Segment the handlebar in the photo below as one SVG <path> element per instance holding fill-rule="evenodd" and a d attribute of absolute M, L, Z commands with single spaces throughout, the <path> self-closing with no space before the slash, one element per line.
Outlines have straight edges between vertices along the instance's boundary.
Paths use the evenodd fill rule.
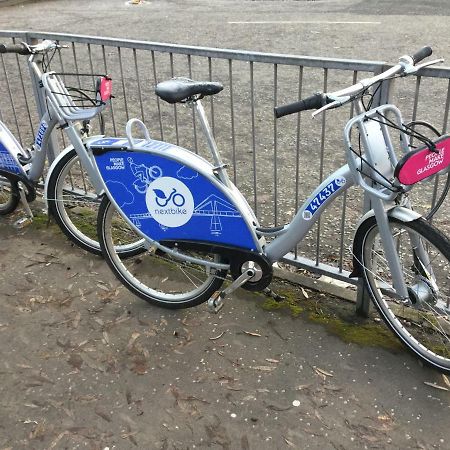
<path fill-rule="evenodd" d="M 333 102 L 325 94 L 321 93 L 316 93 L 311 96 L 296 102 L 289 104 L 281 106 L 275 107 L 274 110 L 276 118 L 278 118 L 294 113 L 302 111 L 314 109 L 318 109 L 324 106 L 328 103 Z"/>
<path fill-rule="evenodd" d="M 417 66 L 416 64 L 432 54 L 431 47 L 426 46 L 416 52 L 411 56 L 405 55 L 400 58 L 398 64 L 390 68 L 384 72 L 371 78 L 366 78 L 351 86 L 332 93 L 318 93 L 299 101 L 285 105 L 275 107 L 274 112 L 276 119 L 291 114 L 313 109 L 318 110 L 312 115 L 314 116 L 328 109 L 335 108 L 355 99 L 375 83 L 389 79 L 397 75 L 404 76 L 417 72 L 420 68 L 443 61 L 437 60 Z"/>
<path fill-rule="evenodd" d="M 432 48 L 428 46 L 424 46 L 424 47 L 416 52 L 412 55 L 411 56 L 414 65 L 426 58 L 432 54 Z"/>
<path fill-rule="evenodd" d="M 32 52 L 28 45 L 24 43 L 19 43 L 21 44 L 0 44 L 0 53 L 4 54 L 7 53 L 14 53 L 22 55 L 28 55 L 32 54 Z"/>
<path fill-rule="evenodd" d="M 45 40 L 35 45 L 28 45 L 27 43 L 23 42 L 19 44 L 0 44 L 0 54 L 13 53 L 23 55 L 30 55 L 42 53 L 46 53 L 50 51 L 55 49 L 65 47 L 58 44 L 54 41 L 49 40 Z"/>

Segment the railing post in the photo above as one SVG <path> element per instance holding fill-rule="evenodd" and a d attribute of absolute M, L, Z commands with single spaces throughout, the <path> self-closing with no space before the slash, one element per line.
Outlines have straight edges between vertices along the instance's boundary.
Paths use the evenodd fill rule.
<path fill-rule="evenodd" d="M 37 110 L 39 118 L 41 120 L 47 110 L 45 100 L 45 95 L 40 85 L 40 81 L 36 75 L 33 71 L 31 67 L 29 67 L 30 77 Z M 55 150 L 58 149 L 58 141 L 53 131 L 48 141 L 47 156 L 49 164 L 53 162 L 57 155 Z M 30 38 L 27 33 L 25 40 L 27 44 L 32 45 L 37 44 L 38 40 L 35 38 Z M 35 62 L 39 63 L 36 57 Z"/>
<path fill-rule="evenodd" d="M 357 284 L 357 295 L 355 311 L 357 315 L 364 317 L 368 317 L 370 310 L 370 305 L 371 299 L 362 279 L 360 278 Z M 376 107 L 385 104 L 389 103 L 392 89 L 393 80 L 388 80 L 383 82 L 377 90 L 377 86 L 375 86 L 376 91 L 372 103 L 372 107 Z M 363 215 L 371 209 L 369 196 L 365 192 L 364 196 Z M 378 71 L 374 73 L 374 77 L 388 68 L 382 65 Z"/>

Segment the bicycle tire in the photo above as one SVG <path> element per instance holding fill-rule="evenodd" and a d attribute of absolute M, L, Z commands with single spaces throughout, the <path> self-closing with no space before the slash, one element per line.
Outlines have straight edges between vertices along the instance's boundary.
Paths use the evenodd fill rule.
<path fill-rule="evenodd" d="M 401 265 L 410 296 L 410 304 L 403 303 L 395 294 L 395 289 L 391 284 L 390 271 L 382 248 L 375 217 L 371 217 L 362 224 L 357 234 L 356 251 L 356 259 L 360 261 L 365 285 L 381 317 L 398 338 L 425 363 L 445 373 L 450 374 L 450 242 L 446 236 L 422 218 L 409 222 L 404 222 L 389 216 L 389 224 L 392 231 Z M 432 264 L 428 264 L 417 252 L 417 237 L 425 247 Z M 433 273 L 439 292 L 428 277 L 426 271 Z M 410 242 L 413 237 L 416 243 Z"/>
<path fill-rule="evenodd" d="M 20 200 L 19 189 L 17 183 L 6 176 L 0 176 L 0 215 L 7 215 L 11 213 L 16 209 L 18 205 Z"/>
<path fill-rule="evenodd" d="M 96 255 L 102 255 L 97 236 L 97 218 L 98 210 L 101 200 L 96 193 L 94 187 L 90 184 L 88 176 L 80 162 L 75 149 L 71 149 L 60 159 L 51 172 L 47 187 L 47 198 L 49 215 L 53 218 L 65 235 L 78 246 Z M 126 257 L 138 254 L 145 250 L 143 246 L 143 238 L 117 249 L 121 257 Z"/>
<path fill-rule="evenodd" d="M 122 220 L 106 195 L 100 204 L 98 219 L 98 235 L 104 258 L 115 275 L 127 289 L 144 300 L 154 305 L 169 309 L 176 309 L 194 307 L 208 300 L 214 292 L 220 288 L 226 275 L 226 270 L 209 272 L 204 266 L 185 263 L 171 258 L 166 254 L 154 248 L 149 247 L 147 251 L 138 256 L 125 259 L 120 258 L 116 250 L 119 244 L 127 240 L 135 241 L 137 235 L 135 231 L 126 235 L 120 232 L 117 225 L 113 228 L 111 224 Z M 221 259 L 216 254 L 200 254 L 196 251 L 195 256 L 217 261 Z"/>

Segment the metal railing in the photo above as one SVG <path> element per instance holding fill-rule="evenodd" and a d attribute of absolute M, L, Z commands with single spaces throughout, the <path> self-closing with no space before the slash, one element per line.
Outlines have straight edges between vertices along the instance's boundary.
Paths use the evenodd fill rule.
<path fill-rule="evenodd" d="M 334 90 L 387 69 L 384 62 L 307 57 L 176 45 L 99 37 L 33 32 L 0 31 L 0 38 L 28 42 L 38 39 L 53 39 L 70 47 L 54 56 L 51 69 L 59 72 L 86 73 L 106 73 L 114 78 L 115 98 L 106 116 L 107 134 L 122 135 L 128 118 L 137 117 L 145 122 L 154 138 L 170 141 L 206 156 L 206 143 L 199 130 L 194 111 L 179 105 L 166 105 L 152 93 L 157 82 L 175 76 L 220 81 L 225 85 L 224 91 L 206 101 L 213 132 L 224 160 L 231 163 L 231 178 L 247 198 L 263 226 L 279 225 L 290 220 L 300 204 L 323 177 L 344 163 L 341 130 L 353 113 L 352 106 L 340 108 L 338 112 L 329 112 L 316 121 L 311 121 L 308 114 L 297 115 L 275 122 L 272 111 L 274 106 L 293 101 L 317 91 Z M 351 259 L 347 253 L 355 225 L 364 207 L 361 193 L 351 189 L 343 199 L 338 201 L 322 218 L 307 238 L 284 259 L 289 264 L 348 282 Z M 411 77 L 396 83 L 396 94 L 386 82 L 377 94 L 377 103 L 386 103 L 391 96 L 408 121 L 418 118 L 430 121 L 443 132 L 447 132 L 450 97 L 450 68 L 429 68 L 420 72 L 420 76 Z M 22 143 L 32 142 L 40 99 L 34 99 L 25 59 L 16 55 L 1 56 L 0 85 L 3 93 L 0 103 L 0 119 L 8 124 Z M 431 186 L 427 190 L 425 203 L 433 202 Z M 80 83 L 76 76 L 73 83 Z"/>

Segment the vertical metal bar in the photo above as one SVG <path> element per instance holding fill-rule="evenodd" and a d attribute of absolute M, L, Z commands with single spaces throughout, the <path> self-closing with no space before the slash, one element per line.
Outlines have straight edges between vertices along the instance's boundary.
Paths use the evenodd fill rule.
<path fill-rule="evenodd" d="M 277 155 L 278 146 L 277 145 L 277 121 L 278 120 L 274 119 L 274 225 L 277 226 L 278 224 L 278 198 L 277 173 L 278 169 L 277 164 L 278 160 Z M 277 105 L 278 83 L 278 65 L 274 63 L 274 107 L 278 106 Z"/>
<path fill-rule="evenodd" d="M 251 98 L 250 97 L 251 104 L 251 115 L 252 137 L 252 145 L 253 167 L 253 180 L 254 202 L 254 207 L 253 207 L 256 217 L 258 213 L 257 194 L 257 182 L 256 159 L 256 148 L 255 125 L 255 114 L 254 91 L 254 70 L 253 63 L 251 60 L 250 65 L 250 82 Z"/>
<path fill-rule="evenodd" d="M 129 119 L 129 115 L 127 97 L 125 86 L 124 74 L 123 69 L 122 56 L 120 47 L 117 47 L 119 60 L 119 65 L 121 77 L 121 81 L 123 94 L 125 111 L 127 122 Z"/>
<path fill-rule="evenodd" d="M 213 97 L 215 96 L 210 96 L 211 119 L 211 124 L 213 136 L 215 136 L 215 123 L 214 106 L 214 102 Z M 209 81 L 212 81 L 212 58 L 208 56 L 208 63 L 209 77 Z"/>
<path fill-rule="evenodd" d="M 338 263 L 339 271 L 342 272 L 343 270 L 344 248 L 344 238 L 346 215 L 347 198 L 348 192 L 346 189 L 343 196 L 342 205 L 342 210 L 340 232 L 339 260 Z M 353 118 L 354 112 L 354 106 L 353 101 L 350 105 L 350 110 L 349 119 Z M 352 84 L 356 84 L 358 75 L 358 71 L 354 71 L 353 74 Z"/>
<path fill-rule="evenodd" d="M 91 48 L 91 44 L 88 43 L 87 46 L 89 62 L 90 71 L 92 75 L 92 82 L 94 87 L 95 87 L 95 83 L 94 70 L 92 56 Z M 104 131 L 102 128 L 102 122 L 100 118 L 101 114 L 100 113 L 97 117 L 99 128 L 100 132 L 103 133 Z"/>
<path fill-rule="evenodd" d="M 176 142 L 178 146 L 179 144 L 179 137 L 178 122 L 177 107 L 176 103 L 173 104 L 174 114 L 175 129 L 176 135 Z M 170 52 L 170 62 L 171 76 L 173 79 L 174 75 L 174 63 L 173 54 L 174 53 Z"/>
<path fill-rule="evenodd" d="M 141 118 L 144 123 L 145 122 L 145 118 L 143 104 L 141 86 L 139 72 L 137 57 L 137 53 L 135 48 L 133 48 L 133 56 L 135 68 L 136 77 L 138 92 L 141 115 Z"/>
<path fill-rule="evenodd" d="M 78 64 L 76 52 L 75 44 L 76 43 L 72 42 L 72 49 L 74 61 L 75 68 L 75 72 L 77 76 L 78 86 L 80 89 L 81 87 L 81 80 L 80 80 Z"/>
<path fill-rule="evenodd" d="M 14 101 L 12 95 L 11 87 L 6 67 L 3 55 L 1 55 L 1 58 L 3 70 L 5 77 L 6 84 L 8 92 L 8 95 L 12 109 L 14 119 L 20 143 L 23 147 L 23 143 L 19 125 L 15 106 Z"/>
<path fill-rule="evenodd" d="M 443 124 L 442 130 L 442 134 L 445 134 L 447 131 L 447 127 L 449 115 L 450 101 L 450 80 L 449 78 L 447 89 L 447 95 L 445 108 Z"/>
<path fill-rule="evenodd" d="M 32 117 L 31 118 L 31 113 L 30 106 L 28 101 L 28 97 L 26 93 L 24 81 L 22 71 L 22 69 L 18 55 L 16 53 L 16 56 L 15 54 L 19 77 L 22 89 L 23 96 L 25 101 L 26 111 L 28 116 L 30 128 L 33 137 L 35 135 Z M 16 39 L 14 37 L 13 39 L 13 43 L 16 43 Z"/>
<path fill-rule="evenodd" d="M 155 95 L 157 104 L 158 113 L 160 126 L 160 130 L 161 140 L 165 141 L 164 140 L 164 134 L 163 129 L 161 112 L 160 103 L 159 97 Z M 151 51 L 152 63 L 153 71 L 155 87 L 158 83 L 157 73 L 156 68 L 156 64 L 154 51 L 153 50 Z"/>
<path fill-rule="evenodd" d="M 233 172 L 233 183 L 236 184 L 237 182 L 237 178 L 236 155 L 236 146 L 235 131 L 234 110 L 233 87 L 233 78 L 232 59 L 228 59 L 229 67 L 229 76 L 230 96 L 230 100 L 231 122 L 231 128 L 232 150 Z"/>
<path fill-rule="evenodd" d="M 417 76 L 416 81 L 416 85 L 414 101 L 412 117 L 412 121 L 415 121 L 417 116 L 418 103 L 420 87 L 421 80 L 421 76 Z"/>
<path fill-rule="evenodd" d="M 323 179 L 323 173 L 325 142 L 325 138 L 326 132 L 325 134 L 326 124 L 326 112 L 322 112 L 322 123 L 320 156 L 319 179 L 319 184 Z M 319 265 L 320 259 L 320 247 L 321 241 L 320 237 L 321 229 L 321 217 L 319 216 L 317 223 L 316 251 L 316 265 Z M 326 67 L 324 70 L 324 75 L 323 92 L 327 92 L 328 74 L 328 70 Z"/>
<path fill-rule="evenodd" d="M 110 102 L 111 116 L 113 127 L 113 131 L 115 136 L 117 136 L 117 132 L 116 127 L 114 110 L 113 101 L 111 98 Z M 108 69 L 106 57 L 105 46 L 103 45 L 101 46 L 102 50 L 103 61 L 105 73 L 108 73 Z"/>
<path fill-rule="evenodd" d="M 66 148 L 67 146 L 66 140 L 65 138 L 65 134 L 61 131 L 57 133 L 55 129 L 53 132 L 53 136 L 51 137 L 52 141 L 52 146 L 55 145 L 56 141 L 56 134 L 58 134 L 61 140 L 62 142 L 62 148 Z M 64 72 L 64 65 L 61 52 L 61 48 L 57 49 L 58 56 L 61 70 L 60 71 L 62 74 L 62 78 L 65 85 L 66 82 L 66 78 Z M 60 41 L 57 41 L 58 44 L 60 44 Z M 53 153 L 55 153 L 53 149 Z"/>
<path fill-rule="evenodd" d="M 294 210 L 298 212 L 299 204 L 299 195 L 300 173 L 300 141 L 301 119 L 301 114 L 297 114 L 296 143 L 296 157 L 295 180 L 295 203 Z M 302 96 L 303 81 L 303 77 L 304 67 L 300 65 L 298 75 L 298 100 L 300 100 Z M 293 251 L 296 258 L 298 255 L 298 246 Z"/>
<path fill-rule="evenodd" d="M 198 142 L 196 126 L 196 117 L 195 112 L 196 114 L 196 110 L 193 106 L 191 109 L 192 113 L 193 127 L 193 131 L 194 143 L 195 151 L 198 155 Z M 189 78 L 193 79 L 192 78 L 192 64 L 191 55 L 187 55 L 188 61 Z"/>

